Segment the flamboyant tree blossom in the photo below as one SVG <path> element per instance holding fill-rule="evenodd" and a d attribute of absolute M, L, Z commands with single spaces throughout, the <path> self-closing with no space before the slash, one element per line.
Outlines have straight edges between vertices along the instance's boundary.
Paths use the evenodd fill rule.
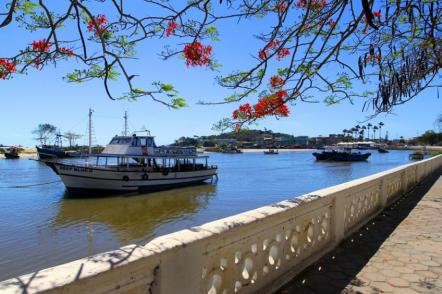
<path fill-rule="evenodd" d="M 51 1 L 47 0 L 10 0 L 0 6 L 0 29 L 12 26 L 46 35 L 43 39 L 28 40 L 27 45 L 12 56 L 7 56 L 0 50 L 0 79 L 6 80 L 29 70 L 43 70 L 46 66 L 67 60 L 75 60 L 79 66 L 65 77 L 69 82 L 80 82 L 101 78 L 106 92 L 111 99 L 121 98 L 132 99 L 147 97 L 174 108 L 186 106 L 185 100 L 179 96 L 174 86 L 163 82 L 153 82 L 151 86 L 138 86 L 138 73 L 129 72 L 126 61 L 142 54 L 135 51 L 140 42 L 164 42 L 165 48 L 160 54 L 164 60 L 182 57 L 184 67 L 206 67 L 217 71 L 222 60 L 216 60 L 217 49 L 224 45 L 217 27 L 220 22 L 234 22 L 240 25 L 245 22 L 262 20 L 270 24 L 266 29 L 256 25 L 256 31 L 251 32 L 261 45 L 260 49 L 243 52 L 245 58 L 250 58 L 252 62 L 250 68 L 239 68 L 231 72 L 220 72 L 217 82 L 222 87 L 231 90 L 232 94 L 218 102 L 202 102 L 207 104 L 230 103 L 239 104 L 231 117 L 220 125 L 237 127 L 267 116 L 284 117 L 289 115 L 289 104 L 295 101 L 316 101 L 316 96 L 325 96 L 324 102 L 331 104 L 344 100 L 365 99 L 374 113 L 390 111 L 393 107 L 411 99 L 427 88 L 436 86 L 442 62 L 442 2 L 435 0 L 410 1 L 370 0 L 351 1 L 333 0 L 199 0 L 183 1 L 151 0 L 147 1 L 101 0 L 82 1 L 78 0 Z M 119 79 L 127 83 L 128 93 L 116 94 L 111 89 L 111 82 Z"/>

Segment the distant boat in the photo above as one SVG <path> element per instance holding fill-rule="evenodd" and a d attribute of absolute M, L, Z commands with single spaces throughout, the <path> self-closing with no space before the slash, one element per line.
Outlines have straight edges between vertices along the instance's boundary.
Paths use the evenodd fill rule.
<path fill-rule="evenodd" d="M 36 146 L 37 151 L 39 159 L 41 160 L 59 158 L 64 158 L 77 157 L 81 155 L 81 153 L 77 151 L 72 151 L 63 149 L 62 144 L 62 135 L 57 133 L 54 145 L 48 145 Z"/>
<path fill-rule="evenodd" d="M 236 147 L 234 146 L 226 146 L 228 147 L 224 147 L 221 151 L 221 153 L 236 154 L 242 153 L 242 151 Z"/>
<path fill-rule="evenodd" d="M 279 151 L 276 149 L 268 149 L 270 150 L 266 150 L 265 149 L 264 154 L 269 155 L 275 155 L 279 154 Z"/>
<path fill-rule="evenodd" d="M 327 150 L 320 153 L 313 153 L 313 154 L 318 161 L 334 161 L 347 162 L 366 161 L 371 154 L 371 153 L 352 152 L 350 148 L 345 148 L 341 150 Z"/>
<path fill-rule="evenodd" d="M 6 159 L 16 159 L 20 158 L 19 153 L 19 149 L 16 147 L 11 147 L 5 150 L 4 151 L 4 155 Z"/>
<path fill-rule="evenodd" d="M 380 153 L 389 153 L 389 151 L 388 150 L 383 148 L 379 148 L 378 151 Z"/>
<path fill-rule="evenodd" d="M 411 160 L 423 160 L 424 158 L 424 153 L 420 152 L 415 152 L 411 154 L 410 153 L 409 158 Z"/>

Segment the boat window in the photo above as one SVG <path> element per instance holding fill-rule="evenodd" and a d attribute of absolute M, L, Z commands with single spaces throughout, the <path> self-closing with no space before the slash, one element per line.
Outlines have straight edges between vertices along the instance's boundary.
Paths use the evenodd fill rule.
<path fill-rule="evenodd" d="M 146 146 L 146 138 L 138 138 L 137 140 L 137 144 L 135 145 L 140 146 Z"/>
<path fill-rule="evenodd" d="M 116 138 L 112 139 L 112 140 L 110 144 L 129 144 L 131 142 L 131 138 Z"/>

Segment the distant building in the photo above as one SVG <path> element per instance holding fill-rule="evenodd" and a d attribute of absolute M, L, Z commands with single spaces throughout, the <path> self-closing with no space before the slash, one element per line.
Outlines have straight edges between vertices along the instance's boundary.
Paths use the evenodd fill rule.
<path fill-rule="evenodd" d="M 237 141 L 236 139 L 231 139 L 227 138 L 225 139 L 214 139 L 213 141 L 217 146 L 230 145 L 235 145 L 236 147 Z"/>
<path fill-rule="evenodd" d="M 294 144 L 300 146 L 304 147 L 308 145 L 309 141 L 309 137 L 307 136 L 296 136 L 298 137 L 294 137 Z"/>
<path fill-rule="evenodd" d="M 331 134 L 327 137 L 324 137 L 320 136 L 309 139 L 309 145 L 320 147 L 332 145 L 335 145 L 343 141 L 344 141 L 344 135 L 342 134 Z"/>

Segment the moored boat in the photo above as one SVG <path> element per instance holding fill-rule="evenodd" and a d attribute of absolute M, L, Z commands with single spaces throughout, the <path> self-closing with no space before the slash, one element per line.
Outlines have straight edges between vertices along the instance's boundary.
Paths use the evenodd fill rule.
<path fill-rule="evenodd" d="M 424 158 L 424 153 L 422 152 L 415 152 L 411 154 L 410 153 L 409 158 L 411 160 L 423 160 Z"/>
<path fill-rule="evenodd" d="M 315 152 L 313 154 L 318 161 L 336 161 L 349 162 L 362 161 L 366 161 L 371 154 L 371 153 L 352 152 L 352 150 L 348 148 L 345 148 L 341 150 L 326 150 L 320 153 Z"/>
<path fill-rule="evenodd" d="M 198 156 L 195 147 L 156 147 L 153 136 L 134 136 L 115 136 L 101 154 L 92 155 L 75 159 L 55 160 L 46 162 L 61 178 L 68 191 L 77 192 L 105 191 L 114 192 L 138 192 L 172 188 L 173 187 L 200 183 L 217 176 L 217 167 L 208 164 L 208 156 Z"/>
<path fill-rule="evenodd" d="M 242 153 L 242 150 L 238 148 L 235 146 L 227 146 L 223 148 L 222 147 L 221 153 L 236 154 Z"/>
<path fill-rule="evenodd" d="M 48 145 L 36 146 L 37 151 L 39 159 L 41 160 L 59 158 L 63 158 L 76 157 L 80 156 L 80 153 L 76 151 L 72 151 L 66 150 L 62 147 L 62 135 L 57 133 L 54 145 Z"/>
<path fill-rule="evenodd" d="M 378 151 L 380 153 L 389 153 L 389 151 L 388 150 L 383 148 L 379 148 Z"/>
<path fill-rule="evenodd" d="M 275 155 L 279 154 L 279 151 L 276 149 L 268 149 L 270 150 L 266 150 L 265 149 L 264 154 L 269 155 Z"/>
<path fill-rule="evenodd" d="M 4 151 L 4 155 L 6 159 L 18 159 L 20 158 L 19 153 L 19 149 L 16 147 L 14 146 L 9 148 L 5 150 Z"/>

